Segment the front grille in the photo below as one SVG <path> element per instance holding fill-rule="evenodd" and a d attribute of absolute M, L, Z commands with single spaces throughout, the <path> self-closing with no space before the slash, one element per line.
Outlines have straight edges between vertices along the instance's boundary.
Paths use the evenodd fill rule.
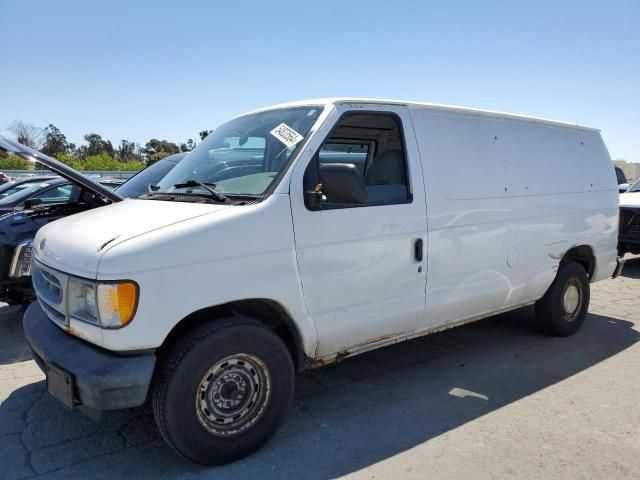
<path fill-rule="evenodd" d="M 65 294 L 68 278 L 66 275 L 51 269 L 33 260 L 32 263 L 32 280 L 37 299 L 43 310 L 52 321 L 61 324 L 68 325 L 68 319 L 66 315 L 65 300 Z"/>
<path fill-rule="evenodd" d="M 37 267 L 33 269 L 33 279 L 34 287 L 39 297 L 50 303 L 59 304 L 63 301 L 63 295 L 61 285 L 57 278 L 52 274 Z"/>
<path fill-rule="evenodd" d="M 65 316 L 61 313 L 51 307 L 46 303 L 38 298 L 40 306 L 48 317 L 56 323 L 65 324 Z"/>
<path fill-rule="evenodd" d="M 633 239 L 640 241 L 640 209 L 622 208 L 620 210 L 620 220 L 619 229 L 620 237 L 630 240 Z"/>
<path fill-rule="evenodd" d="M 16 246 L 11 264 L 9 276 L 12 277 L 23 277 L 32 275 L 31 274 L 32 241 L 30 240 Z"/>

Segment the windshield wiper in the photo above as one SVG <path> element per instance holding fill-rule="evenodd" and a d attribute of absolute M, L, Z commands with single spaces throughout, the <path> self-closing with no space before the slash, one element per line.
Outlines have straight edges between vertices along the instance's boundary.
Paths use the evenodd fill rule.
<path fill-rule="evenodd" d="M 183 183 L 174 184 L 174 188 L 184 188 L 200 186 L 206 190 L 211 194 L 211 197 L 220 202 L 225 202 L 227 199 L 227 197 L 215 191 L 216 183 L 204 183 L 199 181 L 195 179 L 190 179 Z"/>

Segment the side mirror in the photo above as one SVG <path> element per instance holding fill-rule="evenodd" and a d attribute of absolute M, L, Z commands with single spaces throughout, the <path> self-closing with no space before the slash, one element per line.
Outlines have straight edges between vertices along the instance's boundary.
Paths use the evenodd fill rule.
<path fill-rule="evenodd" d="M 322 192 L 326 196 L 328 203 L 334 204 L 363 205 L 368 203 L 368 195 L 366 186 L 362 175 L 358 168 L 353 164 L 339 163 L 329 163 L 327 164 L 321 164 L 319 168 L 320 178 L 322 185 Z"/>
<path fill-rule="evenodd" d="M 627 191 L 630 187 L 631 185 L 628 183 L 623 183 L 618 185 L 619 191 L 619 193 L 623 193 Z"/>
<path fill-rule="evenodd" d="M 23 205 L 24 209 L 28 209 L 34 207 L 32 206 L 40 205 L 42 202 L 40 198 L 34 198 L 25 200 Z"/>

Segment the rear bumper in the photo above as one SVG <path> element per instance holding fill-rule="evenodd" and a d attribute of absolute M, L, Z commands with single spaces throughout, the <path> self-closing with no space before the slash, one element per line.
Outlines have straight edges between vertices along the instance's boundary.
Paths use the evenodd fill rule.
<path fill-rule="evenodd" d="M 37 364 L 44 372 L 46 364 L 52 364 L 73 376 L 74 382 L 74 404 L 100 410 L 119 409 L 140 406 L 145 402 L 155 366 L 156 358 L 153 353 L 127 356 L 115 355 L 87 343 L 65 332 L 51 322 L 42 310 L 38 302 L 34 302 L 26 310 L 23 321 L 25 336 L 34 353 Z"/>

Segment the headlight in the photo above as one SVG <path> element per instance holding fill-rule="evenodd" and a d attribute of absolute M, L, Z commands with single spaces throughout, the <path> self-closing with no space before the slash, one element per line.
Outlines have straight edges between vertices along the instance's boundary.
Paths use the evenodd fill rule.
<path fill-rule="evenodd" d="M 9 273 L 9 276 L 13 278 L 22 277 L 31 275 L 31 264 L 32 244 L 32 240 L 28 240 L 28 241 L 21 243 L 15 247 Z"/>
<path fill-rule="evenodd" d="M 137 306 L 138 294 L 138 287 L 136 283 L 130 281 L 114 282 L 93 282 L 76 279 L 70 279 L 68 286 L 69 313 L 72 317 L 107 328 L 119 328 L 129 323 L 133 317 Z"/>

